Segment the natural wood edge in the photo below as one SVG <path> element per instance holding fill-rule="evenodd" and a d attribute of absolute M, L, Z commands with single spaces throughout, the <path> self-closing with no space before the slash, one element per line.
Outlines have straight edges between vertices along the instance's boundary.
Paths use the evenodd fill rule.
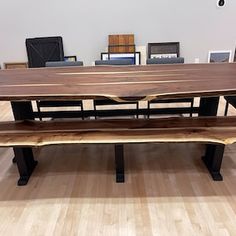
<path fill-rule="evenodd" d="M 105 144 L 128 143 L 214 143 L 227 145 L 232 144 L 236 142 L 236 136 L 234 133 L 234 137 L 220 137 L 222 134 L 222 132 L 218 133 L 214 133 L 208 136 L 204 133 L 200 133 L 196 132 L 193 134 L 184 134 L 182 131 L 168 134 L 165 132 L 162 134 L 157 135 L 149 134 L 149 132 L 145 135 L 138 134 L 138 132 L 132 132 L 128 135 L 124 132 L 120 131 L 108 132 L 96 131 L 94 132 L 83 132 L 75 133 L 77 132 L 61 133 L 57 134 L 53 133 L 42 133 L 32 134 L 10 135 L 3 137 L 1 137 L 0 145 L 1 147 L 22 146 L 44 146 L 48 145 L 71 144 Z"/>
<path fill-rule="evenodd" d="M 236 142 L 236 117 L 184 117 L 180 118 L 147 119 L 129 120 L 125 119 L 121 120 L 110 120 L 68 121 L 27 121 L 5 122 L 0 122 L 0 146 L 4 147 L 17 146 L 40 146 L 62 144 L 80 144 L 129 143 L 196 143 L 214 143 L 227 145 Z"/>

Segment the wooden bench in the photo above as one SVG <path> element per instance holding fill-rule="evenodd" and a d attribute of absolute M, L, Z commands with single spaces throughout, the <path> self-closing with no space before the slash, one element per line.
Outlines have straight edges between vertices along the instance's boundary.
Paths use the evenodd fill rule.
<path fill-rule="evenodd" d="M 24 148 L 38 146 L 62 144 L 99 144 L 106 143 L 115 144 L 116 178 L 117 182 L 124 182 L 124 169 L 123 144 L 128 143 L 175 143 L 184 142 L 213 144 L 215 145 L 208 145 L 204 161 L 214 180 L 222 180 L 220 173 L 220 168 L 224 150 L 224 146 L 236 142 L 236 117 L 182 117 L 178 118 L 144 119 L 135 120 L 99 120 L 77 121 L 32 121 L 28 120 L 24 121 L 0 122 L 0 147 L 19 147 Z M 29 165 L 33 166 L 31 171 L 27 174 L 20 173 L 21 177 L 17 184 L 22 185 L 26 185 L 35 165 L 30 163 L 25 163 L 26 167 Z M 27 148 L 24 154 L 27 156 Z"/>

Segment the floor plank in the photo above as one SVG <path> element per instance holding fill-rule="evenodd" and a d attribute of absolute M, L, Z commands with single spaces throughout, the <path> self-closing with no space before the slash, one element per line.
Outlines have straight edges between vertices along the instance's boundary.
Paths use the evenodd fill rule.
<path fill-rule="evenodd" d="M 222 167 L 224 182 L 213 182 L 200 158 L 203 152 L 203 146 L 198 144 L 131 144 L 125 146 L 126 181 L 123 185 L 115 183 L 114 168 L 114 157 L 112 145 L 70 145 L 45 147 L 36 152 L 36 157 L 39 163 L 27 186 L 21 187 L 16 186 L 18 175 L 16 166 L 12 164 L 11 158 L 13 154 L 11 149 L 5 148 L 0 149 L 0 235 L 110 235 L 182 235 L 236 235 L 236 145 L 227 146 Z M 2 121 L 13 119 L 8 102 L 0 103 Z M 223 115 L 224 102 L 222 99 L 219 114 Z M 235 115 L 235 111 L 230 107 L 230 115 Z"/>

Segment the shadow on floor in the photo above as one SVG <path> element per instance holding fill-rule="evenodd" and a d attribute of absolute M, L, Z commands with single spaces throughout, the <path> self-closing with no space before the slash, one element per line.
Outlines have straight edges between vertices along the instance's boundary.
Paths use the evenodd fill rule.
<path fill-rule="evenodd" d="M 211 178 L 201 160 L 204 149 L 204 145 L 188 144 L 130 144 L 125 146 L 125 172 L 126 182 L 121 184 L 115 183 L 114 158 L 113 145 L 71 145 L 43 147 L 37 154 L 37 158 L 39 162 L 27 186 L 19 187 L 16 184 L 18 177 L 17 167 L 11 163 L 11 159 L 10 152 L 1 163 L 1 169 L 3 169 L 3 161 L 6 169 L 0 180 L 0 201 L 8 201 L 38 199 L 61 198 L 131 198 L 162 197 L 190 197 L 209 196 L 236 195 L 235 185 L 236 183 L 236 162 L 233 156 L 233 148 L 236 146 L 230 146 L 226 150 L 225 156 L 222 167 L 222 172 L 225 180 L 221 182 L 214 182 Z"/>

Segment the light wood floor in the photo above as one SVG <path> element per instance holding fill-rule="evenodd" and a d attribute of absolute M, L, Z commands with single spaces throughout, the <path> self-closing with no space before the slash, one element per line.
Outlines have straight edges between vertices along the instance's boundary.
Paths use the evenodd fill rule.
<path fill-rule="evenodd" d="M 40 162 L 27 186 L 19 187 L 15 184 L 18 178 L 17 168 L 11 161 L 13 153 L 11 149 L 0 149 L 0 235 L 74 235 L 85 236 L 103 235 L 107 236 L 120 235 L 139 235 L 143 236 L 160 235 L 185 235 L 189 236 L 196 235 L 236 235 L 236 145 L 227 146 L 222 168 L 224 182 L 214 182 L 210 177 L 200 158 L 203 152 L 203 146 L 194 144 L 142 144 L 142 145 L 125 145 L 126 182 L 122 184 L 115 183 L 114 170 L 114 154 L 112 145 L 74 145 L 46 147 L 36 151 L 36 159 Z M 12 118 L 8 102 L 0 103 L 1 119 L 7 120 Z M 233 108 L 229 114 L 234 114 Z"/>

